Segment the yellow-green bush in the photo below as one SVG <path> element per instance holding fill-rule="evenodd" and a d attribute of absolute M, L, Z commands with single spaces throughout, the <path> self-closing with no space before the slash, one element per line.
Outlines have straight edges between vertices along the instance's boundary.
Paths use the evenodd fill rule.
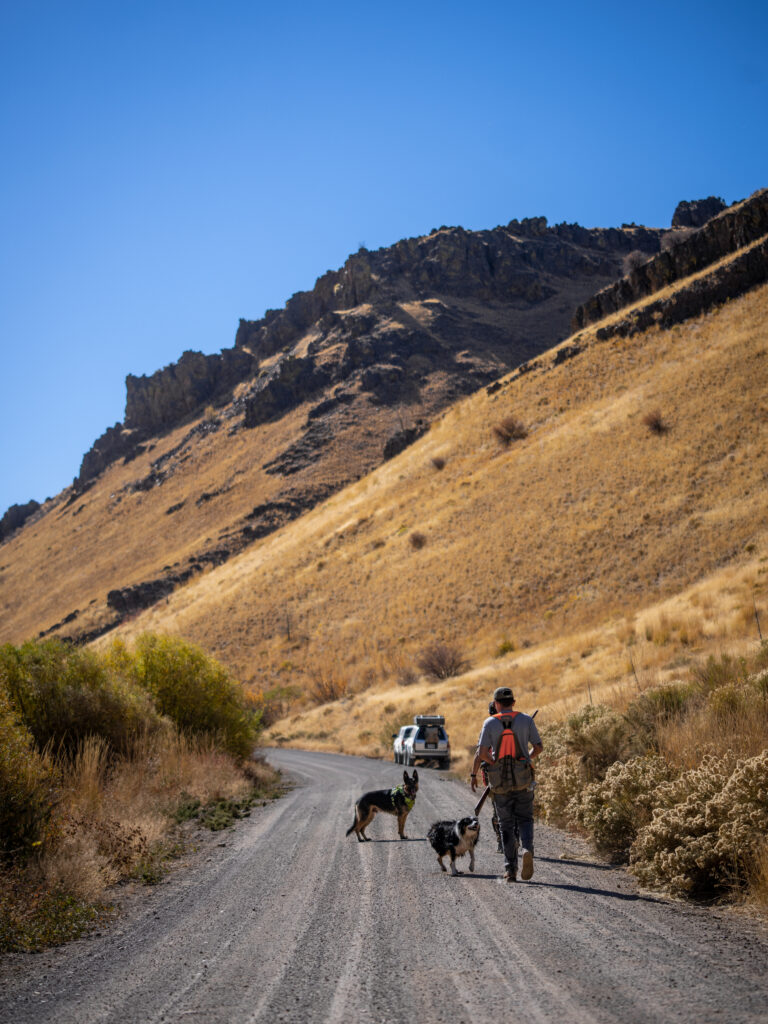
<path fill-rule="evenodd" d="M 50 817 L 54 793 L 54 776 L 48 764 L 35 749 L 33 738 L 21 722 L 5 688 L 0 683 L 0 854 L 5 856 L 23 854 L 42 841 Z"/>
<path fill-rule="evenodd" d="M 247 704 L 240 687 L 231 677 L 225 668 L 194 645 L 180 638 L 145 634 L 137 639 L 132 655 L 118 644 L 111 652 L 111 662 L 130 674 L 130 678 L 150 694 L 160 712 L 168 717 L 185 733 L 213 736 L 231 755 L 242 758 L 251 755 L 260 725 L 260 713 Z"/>
<path fill-rule="evenodd" d="M 126 752 L 137 734 L 160 727 L 161 719 L 147 694 L 110 671 L 103 658 L 93 651 L 68 644 L 57 639 L 30 641 L 19 647 L 7 644 L 0 648 L 0 678 L 40 750 L 50 744 L 57 751 L 73 754 L 82 740 L 90 734 L 104 738 L 115 752 Z"/>

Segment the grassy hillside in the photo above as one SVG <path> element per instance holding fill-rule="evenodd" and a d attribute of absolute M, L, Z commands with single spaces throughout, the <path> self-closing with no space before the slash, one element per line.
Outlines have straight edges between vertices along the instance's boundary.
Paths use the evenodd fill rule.
<path fill-rule="evenodd" d="M 172 594 L 167 601 L 120 628 L 127 635 L 146 630 L 180 632 L 205 646 L 259 692 L 296 686 L 302 709 L 316 696 L 347 695 L 301 715 L 298 707 L 274 729 L 284 743 L 381 752 L 394 724 L 415 711 L 438 707 L 447 714 L 457 748 L 470 746 L 489 691 L 501 677 L 520 690 L 520 705 L 559 717 L 572 702 L 665 677 L 692 656 L 756 639 L 755 606 L 766 621 L 766 452 L 768 357 L 765 340 L 768 288 L 763 287 L 670 331 L 657 328 L 632 338 L 595 341 L 596 326 L 580 333 L 581 354 L 566 359 L 569 342 L 507 378 L 498 389 L 483 390 L 446 411 L 417 444 L 289 526 Z M 461 677 L 440 683 L 425 680 L 418 667 L 419 653 L 435 639 L 455 644 L 471 666 Z M 506 442 L 502 425 L 513 416 L 528 436 Z"/>

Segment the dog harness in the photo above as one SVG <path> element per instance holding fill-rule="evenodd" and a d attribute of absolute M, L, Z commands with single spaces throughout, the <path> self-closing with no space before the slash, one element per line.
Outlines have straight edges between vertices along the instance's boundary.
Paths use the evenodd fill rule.
<path fill-rule="evenodd" d="M 411 797 L 406 794 L 405 789 L 403 785 L 401 785 L 392 788 L 391 793 L 393 800 L 399 795 L 401 796 L 405 804 L 406 808 L 410 811 L 415 803 L 415 797 Z"/>

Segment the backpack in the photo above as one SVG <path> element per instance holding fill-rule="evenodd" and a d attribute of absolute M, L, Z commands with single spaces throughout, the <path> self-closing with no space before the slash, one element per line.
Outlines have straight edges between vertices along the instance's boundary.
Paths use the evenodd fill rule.
<path fill-rule="evenodd" d="M 520 713 L 512 711 L 502 712 L 492 716 L 501 722 L 504 730 L 496 754 L 496 761 L 487 768 L 488 782 L 494 794 L 504 795 L 511 792 L 529 789 L 533 781 L 533 769 L 528 755 L 519 751 L 513 728 L 514 719 Z"/>

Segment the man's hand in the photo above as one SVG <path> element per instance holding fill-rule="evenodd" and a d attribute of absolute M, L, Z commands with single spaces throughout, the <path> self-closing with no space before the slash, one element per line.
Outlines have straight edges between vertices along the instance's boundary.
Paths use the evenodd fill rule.
<path fill-rule="evenodd" d="M 472 774 L 469 779 L 472 792 L 475 793 L 478 787 L 478 779 L 476 774 Z"/>

